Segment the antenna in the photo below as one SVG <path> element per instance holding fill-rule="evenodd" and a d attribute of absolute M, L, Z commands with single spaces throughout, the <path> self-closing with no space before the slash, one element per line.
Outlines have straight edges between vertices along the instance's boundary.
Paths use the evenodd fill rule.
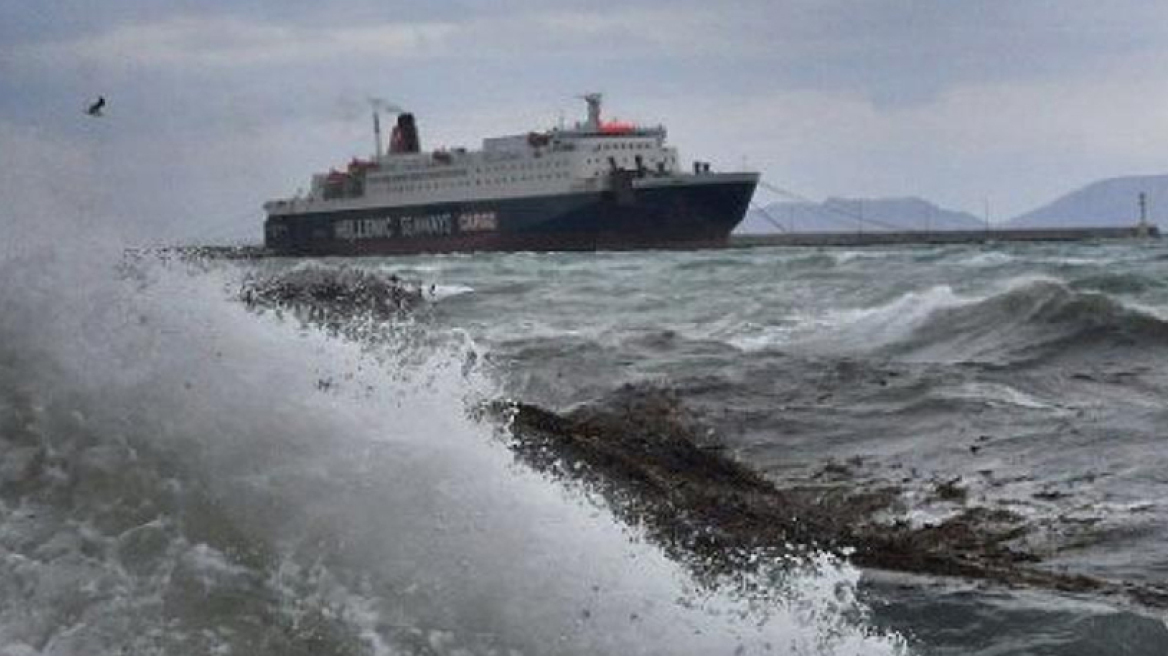
<path fill-rule="evenodd" d="M 599 130 L 601 121 L 601 106 L 603 94 L 598 92 L 592 92 L 577 96 L 586 101 L 588 108 L 588 116 L 586 128 L 593 131 Z"/>
<path fill-rule="evenodd" d="M 376 97 L 369 97 L 368 101 L 371 107 L 373 119 L 375 142 L 375 159 L 379 161 L 383 153 L 382 140 L 379 117 L 379 112 L 382 110 L 400 113 L 403 111 L 399 106 L 384 99 Z"/>

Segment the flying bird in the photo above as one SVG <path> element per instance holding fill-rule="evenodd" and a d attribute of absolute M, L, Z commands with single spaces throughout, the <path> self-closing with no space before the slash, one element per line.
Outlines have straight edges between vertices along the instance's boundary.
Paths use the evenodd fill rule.
<path fill-rule="evenodd" d="M 86 113 L 91 116 L 98 117 L 103 115 L 102 111 L 106 104 L 105 96 L 99 96 L 96 102 L 92 103 L 88 108 Z"/>

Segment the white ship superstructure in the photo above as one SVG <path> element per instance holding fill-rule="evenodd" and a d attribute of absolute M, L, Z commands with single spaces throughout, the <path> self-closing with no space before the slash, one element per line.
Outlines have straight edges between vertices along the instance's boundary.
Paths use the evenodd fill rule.
<path fill-rule="evenodd" d="M 664 126 L 644 127 L 622 122 L 603 122 L 601 118 L 601 94 L 587 94 L 588 119 L 569 128 L 483 139 L 481 151 L 456 148 L 427 152 L 402 149 L 410 146 L 402 135 L 413 125 L 411 116 L 396 127 L 389 151 L 368 160 L 353 160 L 348 170 L 314 175 L 311 190 L 305 198 L 269 202 L 267 210 L 305 211 L 318 209 L 323 202 L 333 207 L 357 208 L 388 203 L 404 205 L 603 190 L 614 168 L 646 172 L 644 179 L 672 176 L 678 172 L 678 150 L 665 144 L 666 132 Z"/>

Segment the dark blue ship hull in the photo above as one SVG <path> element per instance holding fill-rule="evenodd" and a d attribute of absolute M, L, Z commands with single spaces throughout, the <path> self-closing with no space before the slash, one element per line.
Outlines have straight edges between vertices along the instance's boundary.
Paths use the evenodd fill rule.
<path fill-rule="evenodd" d="M 489 251 L 567 251 L 706 248 L 724 246 L 731 231 L 742 221 L 757 183 L 756 174 L 712 174 L 708 179 L 645 187 L 626 186 L 616 190 L 490 200 L 480 200 L 393 207 L 271 214 L 265 224 L 265 246 L 275 253 L 290 255 L 364 255 Z"/>

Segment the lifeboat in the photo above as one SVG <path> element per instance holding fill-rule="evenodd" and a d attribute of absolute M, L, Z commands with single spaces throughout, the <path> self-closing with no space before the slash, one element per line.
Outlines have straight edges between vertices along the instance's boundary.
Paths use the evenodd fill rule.
<path fill-rule="evenodd" d="M 602 134 L 608 134 L 615 135 L 632 133 L 635 129 L 634 124 L 626 122 L 615 121 L 600 123 L 599 130 Z"/>

